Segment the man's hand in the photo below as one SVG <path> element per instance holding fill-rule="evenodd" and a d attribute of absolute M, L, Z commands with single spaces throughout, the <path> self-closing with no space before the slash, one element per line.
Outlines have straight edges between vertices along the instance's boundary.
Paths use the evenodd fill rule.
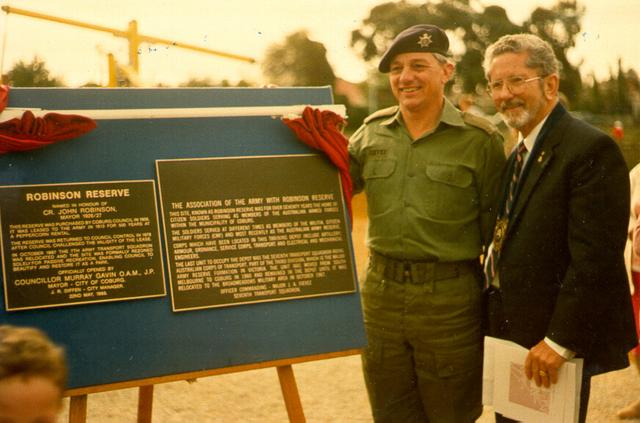
<path fill-rule="evenodd" d="M 548 388 L 552 384 L 557 383 L 559 369 L 564 363 L 566 359 L 557 353 L 542 340 L 538 344 L 531 348 L 525 360 L 525 372 L 528 379 L 534 379 L 537 386 L 543 385 Z"/>

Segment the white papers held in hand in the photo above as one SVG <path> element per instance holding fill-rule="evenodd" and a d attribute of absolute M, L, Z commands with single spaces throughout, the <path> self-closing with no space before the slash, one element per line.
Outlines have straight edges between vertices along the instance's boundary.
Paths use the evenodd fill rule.
<path fill-rule="evenodd" d="M 543 386 L 537 387 L 533 380 L 528 380 L 524 371 L 524 365 L 528 350 L 520 345 L 504 340 L 485 336 L 484 347 L 483 380 L 483 404 L 492 406 L 495 411 L 509 418 L 529 423 L 572 423 L 578 421 L 579 402 L 582 372 L 582 359 L 573 359 L 564 363 L 559 370 L 557 383 L 547 388 Z"/>

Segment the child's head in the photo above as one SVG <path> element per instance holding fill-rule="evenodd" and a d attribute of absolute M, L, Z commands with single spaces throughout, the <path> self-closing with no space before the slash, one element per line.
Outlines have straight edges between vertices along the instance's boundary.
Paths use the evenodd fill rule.
<path fill-rule="evenodd" d="M 63 349 L 57 346 L 39 329 L 18 327 L 7 325 L 0 325 L 0 423 L 47 423 L 55 421 L 61 407 L 61 401 L 66 382 L 67 372 Z"/>

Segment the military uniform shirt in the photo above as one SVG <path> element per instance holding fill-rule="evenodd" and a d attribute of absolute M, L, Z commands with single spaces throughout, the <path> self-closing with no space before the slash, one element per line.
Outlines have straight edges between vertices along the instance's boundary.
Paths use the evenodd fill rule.
<path fill-rule="evenodd" d="M 398 105 L 372 114 L 349 140 L 350 170 L 354 185 L 354 192 L 366 191 L 369 221 L 367 246 L 380 254 L 404 260 L 424 260 L 455 261 L 477 258 L 482 252 L 482 248 L 490 242 L 493 207 L 499 188 L 500 173 L 505 161 L 501 134 L 489 122 L 481 118 L 460 112 L 445 98 L 442 115 L 435 129 L 413 141 L 403 122 Z"/>

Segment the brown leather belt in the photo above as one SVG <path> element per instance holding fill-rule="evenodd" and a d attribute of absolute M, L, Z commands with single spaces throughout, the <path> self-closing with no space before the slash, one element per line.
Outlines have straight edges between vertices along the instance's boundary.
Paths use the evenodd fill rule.
<path fill-rule="evenodd" d="M 421 284 L 427 282 L 455 278 L 464 273 L 476 271 L 480 268 L 478 260 L 469 260 L 449 262 L 427 261 L 418 261 L 400 260 L 385 256 L 371 250 L 370 253 L 370 263 L 374 270 L 384 275 L 384 277 L 397 282 L 406 283 Z"/>

